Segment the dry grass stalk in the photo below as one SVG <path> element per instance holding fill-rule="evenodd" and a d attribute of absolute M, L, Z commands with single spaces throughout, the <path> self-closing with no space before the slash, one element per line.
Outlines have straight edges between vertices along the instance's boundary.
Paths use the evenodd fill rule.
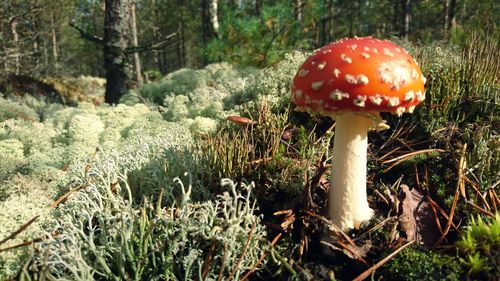
<path fill-rule="evenodd" d="M 436 243 L 435 246 L 439 245 L 445 238 L 451 228 L 452 222 L 460 193 L 460 190 L 465 187 L 463 187 L 464 183 L 464 172 L 466 168 L 465 153 L 466 155 L 467 147 L 467 143 L 465 143 L 462 149 L 460 160 L 458 166 L 458 174 L 457 185 L 452 204 L 451 209 L 449 215 L 448 221 L 444 230 L 441 236 Z"/>

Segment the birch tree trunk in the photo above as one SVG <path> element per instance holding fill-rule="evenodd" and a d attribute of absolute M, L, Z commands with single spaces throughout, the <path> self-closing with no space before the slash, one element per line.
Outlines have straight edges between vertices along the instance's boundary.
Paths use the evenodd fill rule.
<path fill-rule="evenodd" d="M 19 74 L 20 72 L 20 54 L 19 39 L 19 35 L 17 31 L 17 23 L 18 25 L 17 17 L 13 17 L 9 19 L 9 25 L 12 36 L 12 42 L 13 46 L 12 57 L 14 58 L 15 74 Z"/>
<path fill-rule="evenodd" d="M 52 54 L 54 62 L 54 64 L 56 65 L 56 69 L 59 60 L 59 56 L 58 47 L 57 36 L 55 22 L 55 16 L 53 11 L 51 14 L 51 32 L 52 50 Z"/>
<path fill-rule="evenodd" d="M 136 11 L 136 5 L 135 1 L 131 1 L 130 4 L 130 13 L 131 17 L 130 18 L 130 22 L 132 34 L 132 47 L 138 48 L 138 34 L 137 30 Z M 134 63 L 136 76 L 136 81 L 138 86 L 140 87 L 143 85 L 143 81 L 140 57 L 138 52 L 136 51 L 133 55 L 134 59 Z"/>
<path fill-rule="evenodd" d="M 214 35 L 218 37 L 219 35 L 219 23 L 217 11 L 218 11 L 218 0 L 210 0 L 209 7 L 210 22 L 211 24 Z"/>
<path fill-rule="evenodd" d="M 303 1 L 301 0 L 294 0 L 294 12 L 295 20 L 299 22 L 302 20 L 302 9 Z"/>

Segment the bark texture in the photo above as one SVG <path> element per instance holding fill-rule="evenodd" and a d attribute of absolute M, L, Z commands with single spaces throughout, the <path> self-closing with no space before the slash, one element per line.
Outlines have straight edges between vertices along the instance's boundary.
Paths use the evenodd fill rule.
<path fill-rule="evenodd" d="M 103 42 L 104 58 L 106 74 L 106 82 L 105 102 L 111 104 L 116 104 L 122 95 L 126 93 L 128 80 L 126 58 L 126 39 L 125 37 L 127 25 L 126 13 L 127 9 L 127 0 L 105 0 L 105 12 L 104 35 Z"/>

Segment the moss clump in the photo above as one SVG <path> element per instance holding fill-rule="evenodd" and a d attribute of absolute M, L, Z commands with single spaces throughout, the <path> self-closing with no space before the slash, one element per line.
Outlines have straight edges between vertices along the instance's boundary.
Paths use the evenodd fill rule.
<path fill-rule="evenodd" d="M 382 267 L 381 273 L 378 280 L 434 280 L 438 281 L 445 280 L 462 280 L 463 272 L 459 260 L 455 257 L 426 250 L 422 250 L 417 248 L 408 248 L 402 252 L 392 261 Z"/>
<path fill-rule="evenodd" d="M 462 233 L 460 241 L 458 243 L 458 247 L 465 256 L 461 261 L 462 263 L 468 271 L 468 276 L 475 280 L 494 280 L 500 276 L 500 215 L 497 213 L 494 219 L 482 219 L 479 215 L 477 219 L 472 218 L 471 222 L 466 231 Z"/>

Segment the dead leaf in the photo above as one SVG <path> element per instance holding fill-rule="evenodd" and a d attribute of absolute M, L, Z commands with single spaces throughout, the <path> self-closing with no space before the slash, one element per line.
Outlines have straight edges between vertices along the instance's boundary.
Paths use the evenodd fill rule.
<path fill-rule="evenodd" d="M 410 189 L 407 185 L 401 184 L 402 193 L 398 196 L 401 203 L 400 206 L 400 213 L 398 219 L 400 229 L 405 233 L 408 240 L 414 240 L 421 245 L 432 247 L 440 237 L 440 235 L 435 216 L 429 203 L 420 192 L 415 189 Z"/>

